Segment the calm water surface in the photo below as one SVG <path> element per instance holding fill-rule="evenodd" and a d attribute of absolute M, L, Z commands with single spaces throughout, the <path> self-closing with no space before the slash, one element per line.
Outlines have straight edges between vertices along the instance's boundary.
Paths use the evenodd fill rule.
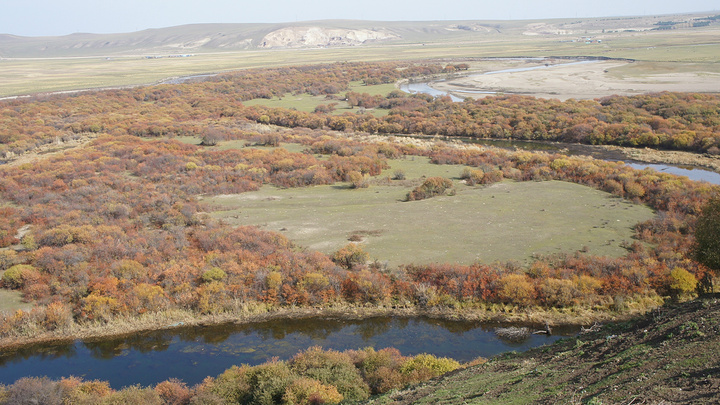
<path fill-rule="evenodd" d="M 254 365 L 262 363 L 272 357 L 287 359 L 299 352 L 315 345 L 336 350 L 395 347 L 405 355 L 428 353 L 456 359 L 465 362 L 480 356 L 487 357 L 510 350 L 521 351 L 552 342 L 562 337 L 577 334 L 578 328 L 572 327 L 558 328 L 553 336 L 533 335 L 521 342 L 502 341 L 493 331 L 500 325 L 436 320 L 427 318 L 390 318 L 385 317 L 354 321 L 320 319 L 280 320 L 244 325 L 223 325 L 208 327 L 184 328 L 135 334 L 128 337 L 90 341 L 77 341 L 64 344 L 32 346 L 15 352 L 0 355 L 0 383 L 9 384 L 24 376 L 47 376 L 55 379 L 71 375 L 109 381 L 114 388 L 135 384 L 150 385 L 172 378 L 178 378 L 191 385 L 199 383 L 207 376 L 216 376 L 233 365 L 246 364 Z"/>

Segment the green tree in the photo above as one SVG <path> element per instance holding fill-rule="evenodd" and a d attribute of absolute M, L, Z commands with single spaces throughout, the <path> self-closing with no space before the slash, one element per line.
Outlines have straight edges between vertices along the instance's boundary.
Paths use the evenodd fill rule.
<path fill-rule="evenodd" d="M 695 231 L 695 236 L 694 255 L 696 260 L 709 268 L 712 272 L 705 275 L 701 281 L 700 287 L 703 292 L 710 292 L 713 290 L 712 277 L 716 275 L 720 272 L 720 196 L 716 196 L 709 201 L 698 218 Z"/>

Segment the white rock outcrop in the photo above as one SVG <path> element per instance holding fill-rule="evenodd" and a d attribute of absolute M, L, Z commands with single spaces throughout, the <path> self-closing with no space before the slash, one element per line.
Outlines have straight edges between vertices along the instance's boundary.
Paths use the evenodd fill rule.
<path fill-rule="evenodd" d="M 263 38 L 258 46 L 260 48 L 290 48 L 313 47 L 344 46 L 351 46 L 360 45 L 371 42 L 384 41 L 400 38 L 394 33 L 365 29 L 348 29 L 313 27 L 288 27 L 271 32 Z"/>

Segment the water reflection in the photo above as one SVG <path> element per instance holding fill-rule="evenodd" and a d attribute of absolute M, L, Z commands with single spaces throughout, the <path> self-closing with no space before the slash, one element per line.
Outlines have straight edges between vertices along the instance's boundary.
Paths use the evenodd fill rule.
<path fill-rule="evenodd" d="M 5 367 L 12 364 L 18 363 L 31 358 L 38 357 L 45 360 L 51 360 L 63 358 L 69 358 L 75 356 L 77 353 L 75 345 L 72 343 L 65 343 L 63 344 L 41 345 L 33 345 L 11 350 L 0 355 L 0 367 Z"/>
<path fill-rule="evenodd" d="M 186 327 L 173 330 L 142 333 L 102 340 L 77 341 L 58 345 L 34 346 L 0 355 L 0 383 L 10 384 L 20 377 L 46 375 L 53 378 L 72 375 L 109 381 L 115 388 L 134 384 L 149 385 L 171 378 L 178 378 L 194 385 L 209 375 L 213 377 L 235 364 L 259 364 L 273 357 L 288 359 L 298 352 L 315 345 L 334 350 L 395 347 L 407 356 L 428 353 L 468 361 L 480 356 L 487 357 L 509 350 L 523 350 L 554 341 L 560 337 L 577 333 L 577 328 L 558 329 L 555 336 L 530 335 L 526 340 L 506 343 L 495 335 L 494 330 L 499 324 L 439 320 L 427 318 L 401 318 L 377 317 L 363 320 L 317 319 L 279 320 L 244 325 L 228 324 L 204 327 Z"/>
<path fill-rule="evenodd" d="M 677 175 L 684 176 L 696 181 L 705 181 L 709 183 L 720 185 L 720 173 L 704 169 L 699 168 L 675 166 L 660 164 L 654 164 L 638 162 L 631 163 L 628 163 L 629 166 L 640 170 L 648 168 L 661 172 L 664 172 Z"/>

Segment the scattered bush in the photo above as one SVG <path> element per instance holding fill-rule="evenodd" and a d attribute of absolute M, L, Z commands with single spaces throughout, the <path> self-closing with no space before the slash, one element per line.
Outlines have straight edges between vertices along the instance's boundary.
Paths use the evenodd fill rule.
<path fill-rule="evenodd" d="M 689 295 L 695 291 L 697 287 L 698 281 L 693 274 L 682 268 L 676 267 L 669 274 L 668 286 L 673 296 L 678 297 Z"/>
<path fill-rule="evenodd" d="M 63 405 L 63 397 L 67 394 L 61 384 L 46 377 L 26 377 L 18 380 L 12 385 L 8 387 L 5 397 L 4 403 L 16 405 L 33 405 L 37 404 L 50 405 Z"/>
<path fill-rule="evenodd" d="M 341 266 L 347 269 L 352 269 L 353 267 L 365 264 L 369 258 L 369 254 L 363 250 L 362 245 L 355 243 L 350 243 L 334 253 L 332 257 L 332 261 Z"/>
<path fill-rule="evenodd" d="M 400 169 L 397 169 L 393 174 L 392 180 L 404 180 L 406 179 L 406 175 L 404 171 Z"/>
<path fill-rule="evenodd" d="M 356 189 L 361 188 L 367 188 L 369 185 L 368 180 L 368 176 L 356 171 L 350 171 L 347 176 L 347 181 L 351 182 L 351 187 Z"/>
<path fill-rule="evenodd" d="M 457 369 L 461 365 L 456 361 L 449 358 L 439 358 L 433 355 L 427 354 L 420 354 L 402 364 L 400 371 L 403 375 L 410 376 L 413 382 L 435 377 Z"/>
<path fill-rule="evenodd" d="M 38 271 L 33 266 L 24 264 L 19 264 L 11 267 L 4 272 L 2 276 L 3 285 L 8 288 L 15 289 L 22 289 L 25 285 L 25 284 L 37 279 L 40 275 Z"/>
<path fill-rule="evenodd" d="M 407 194 L 406 201 L 414 201 L 421 200 L 444 194 L 450 189 L 452 188 L 453 184 L 451 180 L 440 177 L 431 177 L 422 182 L 424 183 Z"/>

